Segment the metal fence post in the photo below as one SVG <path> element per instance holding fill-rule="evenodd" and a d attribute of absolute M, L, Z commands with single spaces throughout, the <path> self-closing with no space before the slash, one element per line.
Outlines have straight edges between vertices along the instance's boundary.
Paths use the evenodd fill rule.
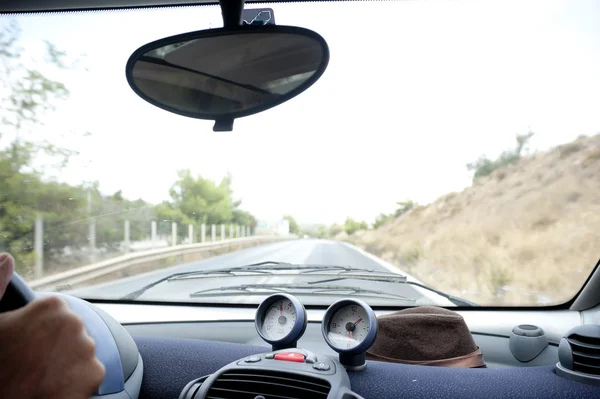
<path fill-rule="evenodd" d="M 193 226 L 194 225 L 190 224 L 188 226 L 188 234 L 189 242 L 190 244 L 194 242 L 194 237 Z"/>
<path fill-rule="evenodd" d="M 92 215 L 92 200 L 91 191 L 92 190 L 88 189 L 87 194 L 87 211 L 89 220 L 88 227 L 88 239 L 90 252 L 89 255 L 90 262 L 92 263 L 95 261 L 96 239 L 96 219 Z"/>
<path fill-rule="evenodd" d="M 124 223 L 124 240 L 125 252 L 129 252 L 130 248 L 130 222 L 129 220 L 125 220 Z"/>
<path fill-rule="evenodd" d="M 152 221 L 151 224 L 151 240 L 154 246 L 155 243 L 157 239 L 157 223 L 156 221 Z"/>
<path fill-rule="evenodd" d="M 215 241 L 216 239 L 216 228 L 215 224 L 212 224 L 211 227 L 211 241 Z"/>
<path fill-rule="evenodd" d="M 95 217 L 90 219 L 89 228 L 89 235 L 90 259 L 91 263 L 95 262 L 96 256 L 96 221 Z"/>
<path fill-rule="evenodd" d="M 233 224 L 229 224 L 229 237 L 230 239 L 233 238 Z"/>
<path fill-rule="evenodd" d="M 225 238 L 225 225 L 221 224 L 220 226 L 220 230 L 221 240 L 224 240 Z"/>
<path fill-rule="evenodd" d="M 38 214 L 35 221 L 34 238 L 35 264 L 35 276 L 37 279 L 42 278 L 44 273 L 43 270 L 43 220 L 42 216 Z"/>
<path fill-rule="evenodd" d="M 172 222 L 172 245 L 175 246 L 177 245 L 177 224 L 176 222 Z"/>
<path fill-rule="evenodd" d="M 205 242 L 206 236 L 206 226 L 207 225 L 203 224 L 201 226 L 201 242 Z"/>

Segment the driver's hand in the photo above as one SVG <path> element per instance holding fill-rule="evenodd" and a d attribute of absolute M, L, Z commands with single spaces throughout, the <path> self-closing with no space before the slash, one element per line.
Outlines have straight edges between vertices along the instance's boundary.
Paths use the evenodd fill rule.
<path fill-rule="evenodd" d="M 104 367 L 95 356 L 95 344 L 86 332 L 82 320 L 72 312 L 66 302 L 57 297 L 48 297 L 41 299 L 37 299 L 21 309 L 0 314 L 0 398 L 13 399 L 45 398 L 52 399 L 87 399 L 94 394 L 103 380 L 105 372 Z M 0 256 L 0 299 L 3 295 L 14 271 L 14 258 L 3 252 Z"/>

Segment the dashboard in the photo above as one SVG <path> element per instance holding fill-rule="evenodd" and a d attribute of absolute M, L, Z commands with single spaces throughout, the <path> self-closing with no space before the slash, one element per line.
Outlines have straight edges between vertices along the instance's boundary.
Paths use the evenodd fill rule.
<path fill-rule="evenodd" d="M 437 367 L 365 360 L 365 352 L 373 343 L 379 329 L 386 331 L 383 319 L 366 304 L 354 299 L 341 299 L 324 310 L 306 309 L 294 296 L 275 294 L 267 298 L 256 308 L 167 305 L 150 305 L 131 303 L 92 303 L 61 293 L 52 293 L 64 298 L 81 318 L 96 344 L 96 354 L 108 371 L 93 399 L 155 399 L 162 398 L 201 399 L 286 399 L 312 398 L 345 399 L 372 398 L 507 398 L 533 397 L 600 398 L 600 328 L 596 314 L 569 310 L 529 311 L 474 310 L 457 312 L 464 318 L 489 368 L 465 368 Z M 1 302 L 14 300 L 5 295 Z M 432 346 L 440 343 L 430 338 Z M 37 292 L 36 296 L 51 295 Z"/>
<path fill-rule="evenodd" d="M 476 343 L 483 352 L 486 363 L 489 368 L 503 368 L 554 365 L 558 359 L 558 345 L 561 338 L 571 327 L 582 323 L 581 316 L 578 312 L 563 310 L 538 312 L 534 311 L 518 311 L 484 310 L 466 311 L 460 310 L 456 312 L 463 317 L 469 328 Z M 252 345 L 259 347 L 268 347 L 267 343 L 257 334 L 255 323 L 256 308 L 222 308 L 198 305 L 191 306 L 131 304 L 120 304 L 106 303 L 97 305 L 117 319 L 133 336 L 160 337 L 195 339 Z M 549 340 L 549 346 L 530 362 L 519 361 L 510 351 L 510 339 L 513 329 L 520 324 L 536 325 L 543 329 Z M 319 353 L 330 355 L 337 355 L 323 339 L 321 325 L 326 311 L 321 309 L 306 309 L 308 321 L 306 330 L 298 342 L 298 346 Z M 377 317 L 393 312 L 385 310 L 374 310 Z"/>
<path fill-rule="evenodd" d="M 598 397 L 600 388 L 558 377 L 555 371 L 560 339 L 570 327 L 581 323 L 581 314 L 565 310 L 540 312 L 530 311 L 459 311 L 469 326 L 476 344 L 482 349 L 488 369 L 467 369 L 420 366 L 369 361 L 362 367 L 360 355 L 371 343 L 373 328 L 370 324 L 363 335 L 350 334 L 346 324 L 350 322 L 362 327 L 390 311 L 374 311 L 363 303 L 338 301 L 327 309 L 305 309 L 296 298 L 276 293 L 262 302 L 258 309 L 193 306 L 129 304 L 96 304 L 117 319 L 134 338 L 145 365 L 140 398 L 258 398 L 285 397 L 372 398 L 491 397 L 556 397 L 559 391 L 561 397 L 586 398 Z M 534 359 L 527 361 L 518 360 L 511 349 L 511 333 L 518 324 L 541 326 L 549 343 Z M 253 384 L 278 384 L 287 387 L 273 396 L 254 391 L 250 396 L 226 387 L 248 388 L 248 380 Z M 225 389 L 217 395 L 209 390 L 216 384 L 217 389 Z M 347 314 L 346 307 L 352 303 L 358 307 Z M 353 352 L 344 360 L 343 352 L 349 349 Z M 308 386 L 314 388 L 315 392 L 302 390 Z M 317 370 L 314 364 L 329 370 Z M 358 367 L 352 363 L 358 357 Z"/>
<path fill-rule="evenodd" d="M 570 328 L 583 322 L 581 313 L 564 310 L 539 312 L 531 311 L 458 311 L 467 323 L 477 344 L 484 353 L 488 369 L 467 369 L 423 366 L 367 361 L 366 370 L 340 372 L 339 382 L 344 388 L 336 392 L 346 399 L 359 397 L 384 399 L 401 398 L 474 398 L 539 397 L 590 398 L 598 397 L 600 388 L 559 377 L 556 372 L 557 353 L 560 339 Z M 282 309 L 286 318 L 284 330 L 266 338 L 278 342 L 301 318 L 294 305 L 284 301 L 281 308 L 277 302 L 263 304 L 264 314 L 253 308 L 219 308 L 207 306 L 153 305 L 139 304 L 97 304 L 121 322 L 134 339 L 145 364 L 143 381 L 139 397 L 149 399 L 191 397 L 214 382 L 220 374 L 231 380 L 231 369 L 249 357 L 260 356 L 262 360 L 250 364 L 272 361 L 264 357 L 273 353 L 273 345 L 262 338 L 259 331 L 278 327 Z M 316 355 L 319 361 L 325 355 L 337 369 L 344 369 L 339 360 L 339 353 L 328 344 L 323 333 L 332 331 L 322 328 L 329 309 L 308 309 L 306 327 L 303 333 L 297 340 L 297 348 Z M 510 334 L 515 324 L 537 324 L 544 329 L 550 344 L 534 360 L 522 362 L 515 358 L 510 349 Z M 290 371 L 297 374 L 295 378 L 277 381 L 289 387 L 280 396 L 248 395 L 228 392 L 225 398 L 245 398 L 300 397 L 295 384 L 312 383 L 294 369 Z M 240 372 L 242 378 L 265 377 L 265 372 L 248 376 Z M 288 371 L 297 363 L 278 361 L 277 365 L 289 365 Z M 391 312 L 378 310 L 373 313 L 377 316 Z M 266 320 L 261 320 L 262 313 Z"/>

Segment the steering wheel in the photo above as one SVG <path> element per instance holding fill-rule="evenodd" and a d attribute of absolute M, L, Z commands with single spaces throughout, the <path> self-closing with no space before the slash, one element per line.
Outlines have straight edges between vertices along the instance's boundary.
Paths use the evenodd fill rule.
<path fill-rule="evenodd" d="M 11 280 L 7 287 L 4 295 L 0 301 L 0 313 L 16 310 L 27 305 L 27 304 L 35 299 L 35 294 L 31 289 L 17 273 L 13 273 Z"/>
<path fill-rule="evenodd" d="M 49 295 L 55 295 L 60 297 L 68 303 L 72 311 L 81 317 L 88 333 L 95 341 L 96 356 L 105 367 L 105 377 L 95 395 L 90 399 L 138 399 L 143 375 L 143 362 L 135 342 L 122 325 L 101 309 L 81 299 L 60 293 L 34 293 L 21 277 L 17 273 L 13 273 L 4 295 L 0 300 L 0 313 L 20 309 L 37 298 Z"/>

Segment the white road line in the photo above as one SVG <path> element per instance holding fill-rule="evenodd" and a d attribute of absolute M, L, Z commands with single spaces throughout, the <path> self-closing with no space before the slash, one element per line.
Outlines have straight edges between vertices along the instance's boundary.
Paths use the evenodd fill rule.
<path fill-rule="evenodd" d="M 408 281 L 410 281 L 425 285 L 424 283 L 393 265 L 367 252 L 360 248 L 349 243 L 341 241 L 337 243 L 344 245 L 349 248 L 370 259 L 388 270 L 392 272 L 401 274 L 406 276 Z M 423 296 L 430 299 L 440 306 L 455 306 L 455 304 L 445 298 L 430 291 L 417 286 L 411 286 L 414 290 L 418 292 Z"/>

